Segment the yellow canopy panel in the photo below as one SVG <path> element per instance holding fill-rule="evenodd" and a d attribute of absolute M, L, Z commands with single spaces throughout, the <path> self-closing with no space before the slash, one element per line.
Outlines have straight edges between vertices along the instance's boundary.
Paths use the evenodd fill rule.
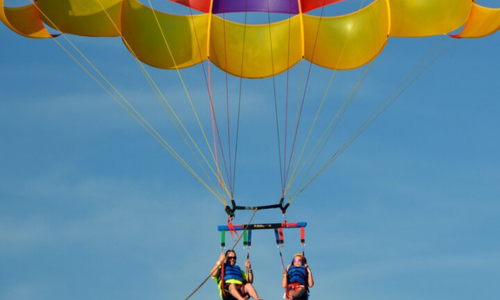
<path fill-rule="evenodd" d="M 482 37 L 493 34 L 500 29 L 500 9 L 495 9 L 483 7 L 474 3 L 470 17 L 466 25 L 463 29 L 461 33 L 457 35 L 458 37 L 469 38 L 477 38 Z"/>
<path fill-rule="evenodd" d="M 251 78 L 260 78 L 272 76 L 285 71 L 294 65 L 302 59 L 302 46 L 300 15 L 277 23 L 259 25 L 246 25 L 227 21 L 216 16 L 213 16 L 211 29 L 210 60 L 220 68 L 231 74 L 242 77 Z"/>
<path fill-rule="evenodd" d="M 325 17 L 321 18 L 307 15 L 304 15 L 304 28 L 305 58 L 310 61 L 318 65 L 331 69 L 339 69 L 343 70 L 357 68 L 373 60 L 382 50 L 387 42 L 390 25 L 388 6 L 387 0 L 377 0 L 365 8 L 352 14 L 338 17 Z"/>
<path fill-rule="evenodd" d="M 32 4 L 26 6 L 14 8 L 4 7 L 4 0 L 0 0 L 0 20 L 9 28 L 13 31 L 23 36 L 33 38 L 48 38 L 53 37 L 47 30 L 41 20 L 40 17 L 39 11 L 36 6 Z"/>
<path fill-rule="evenodd" d="M 43 22 L 49 26 L 61 32 L 66 33 L 84 36 L 97 37 L 107 37 L 120 36 L 119 29 L 121 26 L 120 22 L 121 4 L 122 0 L 37 0 L 37 4 L 40 9 Z"/>
<path fill-rule="evenodd" d="M 183 16 L 172 15 L 155 11 L 135 0 L 124 0 L 122 11 L 122 32 L 124 42 L 132 53 L 140 60 L 147 64 L 158 68 L 169 69 L 183 68 L 195 65 L 207 59 L 206 47 L 207 43 L 208 25 L 209 15 Z"/>
<path fill-rule="evenodd" d="M 473 1 L 469 0 L 390 0 L 391 23 L 391 28 L 390 37 L 421 37 L 447 34 L 459 28 L 465 24 L 469 17 Z"/>

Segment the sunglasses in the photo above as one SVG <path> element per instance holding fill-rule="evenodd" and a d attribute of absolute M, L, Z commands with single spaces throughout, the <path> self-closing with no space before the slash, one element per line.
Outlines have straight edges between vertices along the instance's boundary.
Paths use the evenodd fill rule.
<path fill-rule="evenodd" d="M 227 258 L 228 260 L 233 259 L 235 259 L 236 261 L 237 257 L 235 256 L 228 256 Z"/>

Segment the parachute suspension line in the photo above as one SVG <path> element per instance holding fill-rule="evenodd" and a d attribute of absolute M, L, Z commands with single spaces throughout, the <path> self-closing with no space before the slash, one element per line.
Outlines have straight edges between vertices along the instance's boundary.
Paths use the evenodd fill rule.
<path fill-rule="evenodd" d="M 295 179 L 298 175 L 296 172 L 303 155 L 311 137 L 319 116 L 327 97 L 328 91 L 329 91 L 333 81 L 337 72 L 335 69 L 331 77 L 326 91 L 325 92 L 321 102 L 319 106 L 312 124 L 301 151 L 292 171 L 288 185 L 286 192 L 290 188 Z M 338 115 L 337 111 L 337 115 L 334 116 L 334 118 Z M 298 172 L 300 173 L 300 168 Z M 313 148 L 312 153 L 314 150 Z"/>
<path fill-rule="evenodd" d="M 268 24 L 269 40 L 271 52 L 271 58 L 270 56 L 272 70 L 273 90 L 274 101 L 275 115 L 275 120 L 277 136 L 278 150 L 279 165 L 280 169 L 280 173 L 281 187 L 284 183 L 283 178 L 282 160 L 281 142 L 279 124 L 278 105 L 277 101 L 276 82 L 274 66 L 274 56 L 272 38 L 271 24 L 269 0 L 266 1 L 267 8 Z"/>
<path fill-rule="evenodd" d="M 211 108 L 213 112 L 214 125 L 216 129 L 216 140 L 218 141 L 219 147 L 221 154 L 227 180 L 227 184 L 229 188 L 229 197 L 233 200 L 232 180 L 231 171 L 231 151 L 230 146 L 228 147 L 229 157 L 229 169 L 228 167 L 224 149 L 217 121 L 217 116 L 215 111 L 215 107 L 213 101 L 211 103 Z M 228 145 L 230 145 L 230 130 L 229 126 L 230 122 L 229 107 L 228 79 L 228 75 L 226 71 L 225 81 L 226 89 L 226 104 L 228 139 Z M 227 50 L 226 31 L 226 27 L 225 12 L 223 15 L 223 24 L 224 32 L 223 36 L 224 44 L 224 56 L 225 66 L 227 70 Z M 223 174 L 221 174 L 222 184 L 226 185 Z M 223 2 L 223 6 L 225 6 L 225 2 Z"/>
<path fill-rule="evenodd" d="M 287 158 L 287 150 L 288 128 L 288 119 L 289 97 L 289 90 L 290 68 L 290 63 L 291 31 L 291 15 L 292 0 L 289 1 L 288 32 L 288 36 L 287 59 L 287 67 L 286 78 L 285 101 L 285 113 L 284 136 L 284 157 Z M 286 180 L 282 175 L 282 198 L 286 197 L 285 196 Z M 286 169 L 286 158 L 284 161 L 283 169 L 287 170 Z"/>
<path fill-rule="evenodd" d="M 214 118 L 214 114 L 212 102 L 211 78 L 210 75 L 210 60 L 207 60 L 208 72 L 208 77 L 207 75 L 207 71 L 203 62 L 200 64 L 202 68 L 205 80 L 211 111 L 212 130 L 213 142 L 214 147 L 213 151 L 208 140 L 204 135 L 207 146 L 214 161 L 216 169 L 215 175 L 218 181 L 219 186 L 223 187 L 229 196 L 230 194 L 223 182 L 221 177 L 221 173 L 219 168 L 218 159 L 217 148 L 215 140 Z M 192 9 L 193 8 L 189 7 L 190 14 L 198 50 L 200 61 L 203 61 L 202 56 L 201 48 L 198 37 L 196 26 L 194 26 L 194 19 Z M 224 201 L 227 206 L 227 203 L 224 196 Z"/>
<path fill-rule="evenodd" d="M 213 101 L 210 102 L 212 117 L 212 123 L 214 134 L 214 145 L 219 144 L 220 152 L 222 157 L 221 158 L 223 162 L 226 173 L 227 174 L 228 174 L 228 170 L 221 138 L 219 129 L 214 105 Z M 219 160 L 217 157 L 217 164 L 218 176 L 220 183 L 220 185 L 224 187 L 224 188 L 227 192 L 229 197 L 233 200 L 233 192 L 231 187 L 231 183 L 232 182 L 228 181 L 229 186 L 229 190 L 227 189 L 223 174 L 222 173 L 219 166 Z"/>
<path fill-rule="evenodd" d="M 222 161 L 226 170 L 227 175 L 227 169 L 226 160 L 224 154 L 224 149 L 222 146 L 221 138 L 220 137 L 219 126 L 217 122 L 217 116 L 215 111 L 215 107 L 213 102 L 211 99 L 210 104 L 210 108 L 212 119 L 212 127 L 214 147 L 217 149 L 217 144 L 218 142 L 222 158 Z M 219 185 L 223 187 L 230 199 L 233 199 L 233 193 L 231 187 L 228 191 L 224 177 L 224 176 L 220 168 L 218 153 L 220 151 L 216 151 L 217 176 L 219 181 Z M 210 65 L 212 64 L 208 63 L 209 69 L 209 75 L 211 71 Z M 211 76 L 209 76 L 210 82 L 211 87 Z"/>
<path fill-rule="evenodd" d="M 283 232 L 282 228 L 275 228 L 274 230 L 276 239 L 276 243 L 277 247 L 280 257 L 283 270 L 284 274 L 286 271 L 286 269 L 282 254 L 281 247 L 285 245 L 284 244 Z"/>
<path fill-rule="evenodd" d="M 216 168 L 217 168 L 217 178 L 220 186 L 225 185 L 223 175 L 221 170 L 219 166 L 219 161 L 216 134 L 216 129 L 218 130 L 218 127 L 216 128 L 216 116 L 213 103 L 213 92 L 211 74 L 211 61 L 209 56 L 207 60 L 208 78 L 208 83 L 207 83 L 209 91 L 209 101 L 211 113 L 212 131 L 213 142 L 214 148 Z M 213 0 L 210 0 L 210 13 L 213 8 Z M 212 14 L 209 17 L 209 26 L 211 29 Z M 229 192 L 228 193 L 229 197 L 232 198 Z M 200 51 L 200 57 L 201 55 L 201 49 Z M 210 31 L 209 34 L 210 37 Z"/>
<path fill-rule="evenodd" d="M 418 73 L 412 78 L 408 84 L 401 88 L 404 84 L 418 68 L 425 61 L 441 42 L 444 38 L 444 35 L 427 53 L 424 57 L 397 86 L 382 102 L 383 104 L 379 105 L 379 108 L 367 118 L 363 124 L 358 127 L 358 128 L 342 146 L 324 165 L 307 183 L 296 195 L 297 196 L 305 190 L 326 168 L 330 166 L 337 157 L 346 149 L 387 109 L 396 101 L 397 101 L 402 94 L 433 64 L 456 40 L 453 40 L 442 50 Z M 400 87 L 401 91 L 394 95 Z"/>
<path fill-rule="evenodd" d="M 234 197 L 234 193 L 232 187 L 232 156 L 231 141 L 230 118 L 229 92 L 229 76 L 228 72 L 225 72 L 226 94 L 226 107 L 227 129 L 228 156 L 229 168 L 226 167 L 226 174 L 229 186 L 231 193 L 231 199 L 235 198 Z M 228 70 L 227 49 L 226 23 L 226 15 L 227 14 L 223 13 L 224 35 L 223 37 L 224 41 L 224 56 L 225 66 Z M 226 0 L 223 0 L 223 6 L 225 10 Z"/>
<path fill-rule="evenodd" d="M 219 164 L 218 150 L 216 136 L 216 126 L 216 117 L 213 102 L 212 94 L 211 71 L 211 66 L 210 61 L 209 59 L 207 63 L 208 75 L 209 97 L 209 101 L 211 117 L 212 128 L 213 140 L 213 144 L 215 156 L 215 162 L 217 171 L 217 175 L 216 175 L 220 186 L 224 185 L 223 175 L 220 169 Z M 228 195 L 230 196 L 229 192 Z"/>
<path fill-rule="evenodd" d="M 300 111 L 301 96 L 302 92 L 301 90 L 304 83 L 303 81 L 304 73 L 304 60 L 302 59 L 300 63 L 300 71 L 299 82 L 297 86 L 297 98 L 296 103 L 295 122 L 295 126 L 297 126 L 297 123 L 299 119 L 301 109 Z M 285 198 L 288 191 L 291 187 L 291 184 L 293 184 L 293 181 L 292 181 L 285 185 L 285 189 L 283 193 L 282 199 L 284 199 Z M 287 205 L 291 204 L 289 203 L 289 201 Z M 295 156 L 294 154 L 293 157 Z"/>
<path fill-rule="evenodd" d="M 187 300 L 193 296 L 208 280 L 211 276 L 211 274 L 217 269 L 214 269 L 217 267 L 215 267 L 213 268 L 212 268 L 208 276 L 195 288 L 193 292 L 188 295 L 184 300 Z M 254 209 L 254 212 L 252 216 L 247 224 L 244 228 L 244 231 L 247 231 L 258 209 Z M 230 251 L 233 251 L 243 236 L 241 234 L 234 244 Z"/>
<path fill-rule="evenodd" d="M 208 58 L 207 61 L 208 77 L 205 67 L 204 63 L 201 63 L 207 89 L 209 99 L 209 103 L 211 111 L 212 132 L 213 140 L 213 144 L 214 150 L 208 145 L 210 144 L 207 139 L 206 141 L 209 150 L 216 165 L 216 175 L 219 185 L 227 192 L 228 196 L 232 198 L 232 193 L 229 192 L 224 183 L 223 176 L 219 167 L 219 163 L 217 146 L 216 139 L 216 126 L 218 129 L 216 117 L 215 108 L 213 104 L 213 94 L 212 92 L 210 60 Z M 197 31 L 195 26 L 193 26 L 199 52 L 200 60 L 202 62 L 202 55 L 201 48 L 198 37 Z M 194 19 L 191 7 L 189 8 L 192 22 L 194 24 Z"/>
<path fill-rule="evenodd" d="M 306 79 L 304 90 L 301 102 L 297 120 L 295 128 L 294 139 L 293 137 L 292 147 L 289 159 L 285 158 L 289 160 L 288 166 L 285 172 L 285 183 L 288 179 L 289 172 L 290 170 L 291 160 L 294 155 L 296 142 L 297 142 L 297 137 L 302 113 L 305 100 L 307 94 L 307 90 L 312 68 L 316 48 L 322 21 L 324 13 L 324 9 L 325 5 L 323 5 L 321 11 L 319 19 L 318 29 L 316 33 L 313 49 L 311 57 L 311 61 L 309 65 L 308 73 Z M 323 0 L 323 4 L 325 4 L 327 0 Z"/>
<path fill-rule="evenodd" d="M 129 49 L 133 54 L 136 61 L 148 82 L 157 96 L 161 97 L 162 100 L 159 99 L 163 106 L 167 105 L 171 113 L 175 118 L 178 123 L 182 128 L 205 162 L 214 175 L 215 172 L 206 158 L 194 140 L 191 135 L 177 115 L 171 106 L 169 102 L 165 97 L 149 73 L 145 68 L 143 64 L 138 59 L 134 52 L 123 35 L 121 35 L 121 31 L 106 10 L 102 4 L 101 0 L 97 0 L 110 21 L 118 32 L 120 32 L 122 39 Z M 173 120 L 168 111 L 166 111 L 169 117 L 177 130 L 179 134 L 183 139 L 186 145 L 190 150 L 193 156 L 209 180 L 212 181 L 210 175 L 209 177 L 205 169 L 192 149 L 191 145 L 187 142 L 185 137 L 182 133 L 177 125 Z M 152 10 L 158 25 L 171 56 L 175 64 L 175 61 L 169 47 L 162 30 L 156 17 L 156 14 L 151 5 Z M 225 205 L 225 201 L 219 196 L 219 200 Z M 178 69 L 177 69 L 179 76 L 181 75 Z M 212 151 L 209 145 L 210 153 Z M 206 135 L 203 133 L 206 140 Z M 182 81 L 182 75 L 181 78 Z"/>
<path fill-rule="evenodd" d="M 218 199 L 224 204 L 220 196 L 200 177 L 196 173 L 154 128 L 133 106 L 114 86 L 92 63 L 68 37 L 60 30 L 58 28 L 42 10 L 36 6 L 38 10 L 48 21 L 55 29 L 61 32 L 61 35 L 68 43 L 96 73 L 109 87 L 109 89 L 95 76 L 72 54 L 56 39 L 52 39 L 83 71 L 88 75 L 118 104 L 166 150 L 176 159 L 201 183 Z M 111 90 L 118 95 L 113 94 Z"/>
<path fill-rule="evenodd" d="M 163 39 L 168 50 L 171 58 L 174 63 L 176 67 L 176 70 L 183 85 L 189 102 L 194 115 L 198 123 L 199 128 L 202 133 L 205 140 L 207 146 L 212 156 L 212 159 L 216 162 L 217 166 L 217 172 L 211 168 L 216 177 L 220 179 L 220 170 L 218 166 L 217 160 L 215 157 L 205 132 L 191 98 L 187 89 L 185 86 L 184 81 L 170 49 L 170 47 L 162 29 L 156 14 L 156 11 L 154 10 L 150 0 L 148 0 L 159 29 L 160 29 Z M 231 195 L 232 193 L 227 187 L 224 182 L 219 180 L 219 185 L 225 190 L 228 195 Z M 194 140 L 192 140 L 193 143 L 199 151 L 200 154 L 204 157 L 203 153 L 201 151 Z M 201 56 L 201 52 L 196 30 L 195 31 L 196 37 L 200 54 Z M 226 200 L 221 201 L 227 205 Z M 206 159 L 205 160 L 209 166 L 210 165 Z M 215 122 L 216 126 L 217 129 L 217 122 Z M 193 21 L 193 16 L 191 15 Z M 213 110 L 213 104 L 212 107 Z M 215 111 L 214 114 L 215 117 Z"/>
<path fill-rule="evenodd" d="M 195 108 L 192 102 L 192 99 L 190 95 L 182 75 L 170 48 L 170 46 L 167 40 L 164 32 L 158 19 L 158 17 L 151 1 L 152 0 L 147 0 L 158 27 L 163 39 L 169 53 L 170 57 L 174 63 L 175 68 L 184 90 L 187 98 L 190 104 L 193 111 L 194 115 L 196 118 L 201 131 L 205 137 L 206 140 L 205 130 L 204 132 L 203 126 L 202 126 Z"/>
<path fill-rule="evenodd" d="M 192 155 L 210 183 L 213 185 L 214 190 L 218 190 L 216 184 L 212 181 L 212 177 L 208 174 L 204 166 L 194 151 L 192 146 L 181 131 L 178 124 L 179 124 L 184 128 L 182 123 L 168 101 L 158 87 L 153 79 L 140 61 L 136 59 L 136 62 L 144 76 L 152 88 L 152 89 L 173 125 L 181 137 L 185 144 L 188 148 Z M 210 164 L 198 147 L 198 151 L 213 174 L 215 174 L 215 170 L 213 170 Z M 190 133 L 186 131 L 187 134 L 192 141 Z M 227 205 L 226 201 L 222 201 L 223 205 Z M 219 199 L 223 199 L 221 194 Z M 197 147 L 196 142 L 193 146 Z M 177 124 L 176 119 L 178 122 Z"/>
<path fill-rule="evenodd" d="M 301 62 L 300 83 L 297 92 L 296 115 L 295 113 L 295 123 L 297 123 L 299 119 L 300 114 L 300 110 L 301 96 L 302 92 L 301 90 L 303 86 L 304 82 L 304 79 L 305 63 L 303 59 Z M 286 188 L 284 193 L 286 196 L 288 189 L 292 188 L 293 182 L 294 181 L 291 181 Z M 290 202 L 287 203 L 290 204 Z"/>
<path fill-rule="evenodd" d="M 287 192 L 291 185 L 297 176 L 296 172 L 301 160 L 307 146 L 311 137 L 324 104 L 327 98 L 328 93 L 330 89 L 334 79 L 337 73 L 338 67 L 343 56 L 348 43 L 347 39 L 343 46 L 339 60 L 338 60 L 336 68 L 333 72 L 324 94 L 321 102 L 319 106 L 312 124 L 310 128 L 304 144 L 290 176 L 290 181 L 288 184 Z M 338 114 L 342 107 L 341 107 L 337 113 L 334 118 L 336 118 Z M 313 148 L 310 155 L 314 152 Z M 319 34 L 319 28 L 317 34 Z M 361 7 L 363 4 L 361 2 Z M 301 170 L 300 168 L 298 174 Z"/>
<path fill-rule="evenodd" d="M 213 123 L 214 125 L 214 120 L 213 116 L 214 116 L 212 108 L 213 108 L 212 101 L 212 94 L 210 72 L 210 60 L 207 60 L 208 72 L 208 77 L 207 75 L 207 71 L 203 62 L 200 64 L 202 68 L 208 95 L 211 111 L 212 131 L 212 135 L 215 137 L 215 133 Z M 215 164 L 216 170 L 216 177 L 218 181 L 219 186 L 222 186 L 222 182 L 221 182 L 219 165 L 218 164 L 217 149 L 215 141 L 215 138 L 214 139 L 214 146 L 213 151 L 208 140 L 206 140 L 207 145 L 213 160 Z M 191 19 L 193 26 L 195 37 L 197 44 L 200 61 L 203 61 L 201 48 L 198 37 L 196 26 L 194 26 L 194 19 L 191 6 L 189 7 Z M 227 193 L 227 188 L 226 191 Z M 226 204 L 227 206 L 227 201 Z"/>
<path fill-rule="evenodd" d="M 244 26 L 243 35 L 243 40 L 241 66 L 239 84 L 239 88 L 238 103 L 236 133 L 234 161 L 233 172 L 233 177 L 232 181 L 233 185 L 233 192 L 234 194 L 236 175 L 237 159 L 239 140 L 241 109 L 242 95 L 243 77 L 244 57 L 246 41 L 246 34 L 247 26 Z M 247 18 L 248 14 L 247 9 L 249 0 L 246 0 L 245 5 L 245 11 L 244 24 L 247 25 Z"/>
<path fill-rule="evenodd" d="M 324 131 L 322 135 L 319 139 L 315 146 L 307 157 L 306 161 L 298 171 L 297 170 L 303 155 L 311 137 L 324 104 L 326 100 L 328 94 L 338 70 L 338 66 L 342 60 L 344 54 L 348 44 L 348 40 L 346 40 L 343 46 L 339 59 L 328 84 L 326 88 L 321 102 L 319 106 L 316 114 L 305 141 L 296 163 L 293 169 L 292 174 L 289 181 L 287 191 L 291 188 L 291 184 L 293 183 L 309 160 L 309 159 L 315 151 L 318 145 L 324 137 L 325 133 L 328 129 Z M 344 110 L 344 106 L 347 110 L 346 104 L 349 105 L 360 86 L 360 81 L 362 82 L 368 71 L 364 71 L 366 72 L 359 78 L 364 78 L 357 81 L 359 82 L 354 86 L 349 95 L 344 101 L 342 105 L 337 112 L 330 123 L 329 128 L 333 122 L 339 115 Z M 361 9 L 364 4 L 364 0 L 360 4 L 359 8 Z M 317 40 L 319 33 L 319 29 L 318 29 L 316 39 Z M 310 168 L 315 164 L 316 158 L 312 164 Z M 327 140 L 328 140 L 332 133 L 331 132 Z M 316 156 L 319 157 L 319 152 Z M 338 125 L 339 120 L 335 127 Z M 342 115 L 346 112 L 344 111 Z M 321 25 L 321 22 L 318 27 Z"/>
<path fill-rule="evenodd" d="M 365 71 L 353 88 L 347 98 L 346 98 L 334 117 L 326 128 L 323 132 L 321 136 L 318 140 L 303 164 L 302 165 L 294 180 L 297 178 L 298 174 L 302 172 L 303 168 L 305 167 L 320 144 L 322 144 L 318 152 L 307 170 L 299 184 L 297 186 L 297 190 L 301 187 L 303 182 L 304 182 L 311 171 L 317 160 L 320 156 L 332 135 L 335 131 L 348 108 L 357 93 L 373 64 L 373 60 L 369 65 L 365 70 Z M 290 203 L 296 198 L 293 196 L 291 196 Z M 294 192 L 293 194 L 295 195 L 298 193 Z"/>
<path fill-rule="evenodd" d="M 130 115 L 151 135 L 175 158 L 197 179 L 215 196 L 224 204 L 221 199 L 196 173 L 153 127 L 133 106 L 114 86 L 92 63 L 80 50 L 75 44 L 71 42 L 68 38 L 51 20 L 33 1 L 29 1 L 36 7 L 40 14 L 46 18 L 53 28 L 61 32 L 61 35 L 68 43 L 109 87 L 117 94 L 121 101 L 110 92 L 96 77 L 92 75 L 88 69 L 84 66 L 60 43 L 55 39 L 52 40 L 78 65 L 102 88 Z"/>
<path fill-rule="evenodd" d="M 159 21 L 155 10 L 150 0 L 148 0 L 150 7 L 163 39 L 169 53 L 170 57 L 174 63 L 179 79 L 181 82 L 192 111 L 197 121 L 200 130 L 204 138 L 208 148 L 211 149 L 210 144 L 207 137 L 204 129 L 202 125 L 197 112 L 183 78 L 179 68 L 178 67 L 169 45 L 162 27 Z M 230 189 L 229 192 L 224 184 L 222 186 L 228 194 L 232 194 L 231 193 Z M 199 148 L 194 140 L 192 142 L 198 150 Z M 204 157 L 200 149 L 200 154 Z M 213 153 L 212 155 L 213 159 L 215 160 Z M 212 153 L 212 149 L 210 152 Z M 215 175 L 215 171 L 214 172 Z"/>
<path fill-rule="evenodd" d="M 174 110 L 173 112 L 174 116 L 172 114 L 167 108 L 169 108 L 172 112 L 169 102 L 163 96 L 159 90 L 154 88 L 156 85 L 154 81 L 149 74 L 140 61 L 136 60 L 137 65 L 139 66 L 144 76 L 152 88 L 153 91 L 156 95 L 165 112 L 171 121 L 173 125 L 186 145 L 199 166 L 212 186 L 214 190 L 217 190 L 217 185 L 213 182 L 212 178 L 208 173 L 198 156 L 184 134 L 181 131 L 177 122 L 176 123 L 173 116 L 177 117 Z M 207 160 L 200 151 L 201 150 L 197 149 L 204 159 L 206 164 L 211 170 L 215 175 L 215 172 Z M 226 201 L 222 201 L 223 205 L 227 205 Z M 223 199 L 223 195 L 219 195 L 220 199 Z M 165 101 L 161 101 L 162 97 Z"/>
<path fill-rule="evenodd" d="M 293 183 L 306 165 L 317 148 L 324 138 L 326 133 L 335 122 L 337 122 L 324 142 L 320 150 L 311 164 L 304 178 L 308 175 L 311 169 L 315 164 L 316 161 L 326 145 L 331 136 L 335 130 L 347 109 L 367 75 L 373 64 L 373 60 L 369 65 L 356 84 L 355 84 L 337 112 L 332 119 L 330 123 L 318 140 L 316 144 L 310 152 L 302 166 L 297 170 L 303 154 L 304 153 L 323 107 L 325 101 L 332 85 L 333 81 L 336 76 L 338 67 L 347 47 L 348 41 L 346 40 L 344 44 L 336 67 L 331 76 L 320 105 L 319 106 L 313 122 L 307 136 L 296 164 L 292 172 L 289 186 Z M 362 2 L 360 6 L 364 5 Z"/>
<path fill-rule="evenodd" d="M 173 119 L 174 116 L 178 123 L 182 128 L 191 141 L 193 145 L 197 148 L 198 152 L 204 160 L 207 165 L 215 175 L 215 172 L 212 168 L 210 164 L 201 151 L 194 140 L 177 115 L 171 106 L 169 102 L 165 97 L 157 85 L 154 80 L 144 66 L 138 59 L 131 47 L 129 47 L 127 40 L 121 35 L 122 39 L 129 49 L 134 55 L 137 64 L 156 95 L 179 134 L 182 138 L 200 167 L 203 171 L 205 175 L 212 184 L 215 191 L 215 185 L 197 156 L 194 152 L 191 145 L 187 142 L 186 138 L 179 128 L 177 124 Z M 107 11 L 103 6 L 101 1 L 99 0 L 98 1 L 101 7 L 117 31 L 121 33 L 121 31 L 113 20 L 109 15 Z M 225 201 L 223 201 L 221 196 L 218 196 L 219 200 L 225 205 Z M 165 105 L 167 106 L 170 111 L 166 110 Z"/>

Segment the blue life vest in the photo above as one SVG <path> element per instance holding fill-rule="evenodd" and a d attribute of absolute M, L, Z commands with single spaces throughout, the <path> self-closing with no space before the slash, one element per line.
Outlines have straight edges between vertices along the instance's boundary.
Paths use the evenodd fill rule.
<path fill-rule="evenodd" d="M 228 281 L 226 280 L 234 279 L 242 282 L 243 284 L 244 280 L 244 279 L 242 275 L 242 272 L 239 266 L 236 265 L 232 266 L 228 265 L 230 264 L 224 264 L 224 282 Z"/>
<path fill-rule="evenodd" d="M 308 274 L 305 266 L 301 266 L 297 267 L 293 265 L 289 267 L 287 274 L 288 282 L 289 284 L 294 283 L 296 282 L 301 284 L 307 286 L 307 285 Z"/>

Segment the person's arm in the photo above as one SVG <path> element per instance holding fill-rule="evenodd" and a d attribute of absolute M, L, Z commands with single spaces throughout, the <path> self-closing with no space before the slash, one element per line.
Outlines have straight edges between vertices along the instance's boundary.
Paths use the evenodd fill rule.
<path fill-rule="evenodd" d="M 225 257 L 225 253 L 221 253 L 221 254 L 216 262 L 214 267 L 212 269 L 211 276 L 214 277 L 218 277 L 220 272 L 220 265 L 224 262 L 226 255 Z"/>
<path fill-rule="evenodd" d="M 309 266 L 307 266 L 306 269 L 308 273 L 308 285 L 309 287 L 313 287 L 314 283 L 313 276 L 312 277 L 312 272 Z"/>
<path fill-rule="evenodd" d="M 253 275 L 253 271 L 249 260 L 247 259 L 245 262 L 245 266 L 247 270 L 248 268 L 247 281 L 249 283 L 253 283 L 253 279 L 254 279 Z"/>
<path fill-rule="evenodd" d="M 288 265 L 285 272 L 283 273 L 282 286 L 284 288 L 288 287 L 287 286 L 288 281 L 287 278 L 288 268 L 289 270 L 290 265 Z"/>

